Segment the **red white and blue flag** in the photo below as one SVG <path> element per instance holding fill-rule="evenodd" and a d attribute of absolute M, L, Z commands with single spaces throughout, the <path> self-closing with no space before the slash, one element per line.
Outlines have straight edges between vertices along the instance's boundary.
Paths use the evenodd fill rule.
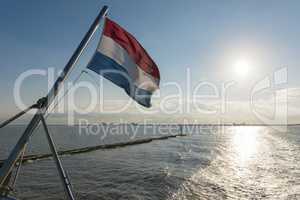
<path fill-rule="evenodd" d="M 154 91 L 159 88 L 160 76 L 158 67 L 138 41 L 129 33 L 116 23 L 106 17 L 103 33 L 100 42 L 94 55 L 87 67 L 89 69 L 101 75 L 115 84 L 124 89 L 127 94 L 140 104 L 146 107 L 151 107 L 151 96 Z"/>

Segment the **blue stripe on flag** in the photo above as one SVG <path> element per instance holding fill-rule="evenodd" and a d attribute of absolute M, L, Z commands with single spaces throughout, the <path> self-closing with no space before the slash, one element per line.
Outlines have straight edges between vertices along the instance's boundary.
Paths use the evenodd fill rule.
<path fill-rule="evenodd" d="M 96 52 L 87 67 L 89 69 L 101 75 L 112 82 L 125 90 L 127 94 L 140 104 L 146 107 L 151 107 L 151 98 L 152 92 L 139 88 L 135 85 L 132 79 L 126 69 L 124 68 L 115 61 L 99 52 L 96 51 Z"/>

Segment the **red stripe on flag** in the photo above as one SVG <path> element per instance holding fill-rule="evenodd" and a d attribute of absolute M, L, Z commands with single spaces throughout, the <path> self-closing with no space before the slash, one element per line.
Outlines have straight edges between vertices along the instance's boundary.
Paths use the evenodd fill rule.
<path fill-rule="evenodd" d="M 129 55 L 140 68 L 147 73 L 158 79 L 160 79 L 160 74 L 157 66 L 153 60 L 151 58 L 146 51 L 136 39 L 119 25 L 111 20 L 107 18 L 106 19 L 105 26 L 103 32 L 104 35 L 111 38 L 121 46 L 127 51 Z"/>

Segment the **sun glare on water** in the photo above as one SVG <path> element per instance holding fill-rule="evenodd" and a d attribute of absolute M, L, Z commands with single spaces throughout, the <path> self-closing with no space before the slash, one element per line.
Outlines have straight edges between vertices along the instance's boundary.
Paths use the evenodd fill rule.
<path fill-rule="evenodd" d="M 257 149 L 257 138 L 260 131 L 260 127 L 252 127 L 242 126 L 240 127 L 236 127 L 234 128 L 233 143 L 232 143 L 235 150 L 237 156 L 236 158 L 240 164 L 242 164 L 253 156 L 255 156 Z"/>

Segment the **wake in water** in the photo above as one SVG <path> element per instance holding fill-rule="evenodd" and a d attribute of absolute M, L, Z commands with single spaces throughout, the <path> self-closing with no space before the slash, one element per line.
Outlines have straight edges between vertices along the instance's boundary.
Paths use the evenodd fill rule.
<path fill-rule="evenodd" d="M 232 127 L 227 130 L 226 135 L 221 135 L 222 139 L 218 145 L 215 152 L 217 155 L 213 161 L 206 167 L 197 171 L 187 180 L 183 183 L 181 188 L 177 192 L 172 195 L 170 199 L 232 199 L 295 199 L 300 198 L 300 168 L 298 164 L 300 163 L 300 151 L 299 146 L 293 144 L 273 134 L 271 128 L 261 127 Z"/>

